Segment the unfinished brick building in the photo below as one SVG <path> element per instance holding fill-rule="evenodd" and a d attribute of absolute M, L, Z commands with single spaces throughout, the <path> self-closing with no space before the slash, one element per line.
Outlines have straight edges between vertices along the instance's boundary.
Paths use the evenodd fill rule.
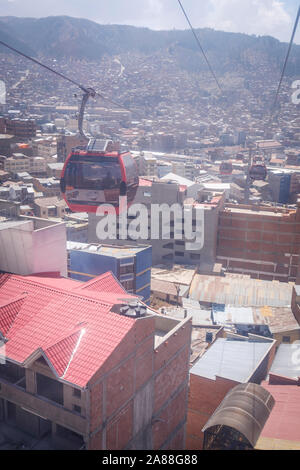
<path fill-rule="evenodd" d="M 191 327 L 191 317 L 181 321 L 159 315 L 140 302 L 136 303 L 136 297 L 128 295 L 110 272 L 84 283 L 67 279 L 34 276 L 0 275 L 0 304 L 1 356 L 6 358 L 6 362 L 0 365 L 0 431 L 10 426 L 23 433 L 26 443 L 26 436 L 34 436 L 37 440 L 34 448 L 91 449 L 183 449 L 185 444 L 185 424 L 186 420 Z M 135 300 L 135 306 L 128 303 Z"/>
<path fill-rule="evenodd" d="M 230 272 L 248 274 L 256 278 L 268 280 L 295 281 L 300 272 L 300 199 L 298 199 L 297 209 L 290 209 L 261 206 L 252 206 L 227 204 L 224 210 L 220 212 L 219 219 L 217 253 L 217 260 Z"/>
<path fill-rule="evenodd" d="M 269 338 L 265 338 L 254 335 L 247 337 L 229 334 L 227 338 L 218 338 L 198 361 L 193 366 L 190 370 L 190 379 L 187 426 L 187 449 L 194 450 L 194 449 L 201 450 L 203 447 L 204 434 L 202 430 L 214 412 L 220 404 L 228 392 L 238 384 L 251 382 L 259 384 L 265 378 L 273 360 L 275 353 L 276 341 Z"/>

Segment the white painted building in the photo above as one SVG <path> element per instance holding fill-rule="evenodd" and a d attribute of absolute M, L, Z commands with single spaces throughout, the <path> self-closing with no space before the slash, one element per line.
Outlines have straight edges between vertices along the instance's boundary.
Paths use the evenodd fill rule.
<path fill-rule="evenodd" d="M 0 222 L 0 270 L 3 271 L 23 275 L 27 275 L 41 273 L 58 272 L 63 276 L 67 277 L 66 228 L 64 222 L 59 223 L 44 219 L 33 217 L 21 216 L 13 220 L 5 219 Z"/>

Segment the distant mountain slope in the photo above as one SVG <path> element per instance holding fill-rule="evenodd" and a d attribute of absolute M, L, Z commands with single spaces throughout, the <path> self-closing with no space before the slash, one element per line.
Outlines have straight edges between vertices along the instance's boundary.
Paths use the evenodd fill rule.
<path fill-rule="evenodd" d="M 64 16 L 35 19 L 31 18 L 0 17 L 0 38 L 21 49 L 37 56 L 48 56 L 57 58 L 70 57 L 91 60 L 100 60 L 104 54 L 113 55 L 129 52 L 137 52 L 148 55 L 160 51 L 177 59 L 181 66 L 190 70 L 198 70 L 205 69 L 206 65 L 198 49 L 193 36 L 190 30 L 155 31 L 145 28 L 117 25 L 101 25 L 92 21 Z M 237 69 L 254 69 L 258 64 L 277 69 L 282 65 L 288 45 L 268 36 L 257 37 L 244 34 L 223 32 L 210 29 L 198 29 L 197 33 L 208 56 L 214 68 L 220 72 L 224 72 Z M 294 45 L 290 57 L 287 74 L 300 75 L 300 45 Z M 7 53 L 7 49 L 0 47 L 0 51 Z"/>

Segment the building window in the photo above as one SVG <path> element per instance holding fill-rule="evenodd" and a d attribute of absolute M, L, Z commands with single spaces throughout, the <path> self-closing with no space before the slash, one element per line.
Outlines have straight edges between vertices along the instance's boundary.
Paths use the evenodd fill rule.
<path fill-rule="evenodd" d="M 73 396 L 77 398 L 81 398 L 81 391 L 77 389 L 73 388 Z"/>
<path fill-rule="evenodd" d="M 175 251 L 175 256 L 182 257 L 184 256 L 184 253 L 182 252 Z"/>
<path fill-rule="evenodd" d="M 125 289 L 125 290 L 129 291 L 127 290 L 132 290 L 133 288 L 133 281 L 126 281 L 122 282 L 122 284 Z"/>
<path fill-rule="evenodd" d="M 43 375 L 44 374 L 36 373 L 37 391 L 37 395 L 44 397 L 59 404 L 63 405 L 63 384 L 56 380 Z"/>
<path fill-rule="evenodd" d="M 282 338 L 282 342 L 289 343 L 290 343 L 290 336 L 283 336 Z"/>
<path fill-rule="evenodd" d="M 133 273 L 133 271 L 134 265 L 132 264 L 133 265 L 125 266 L 120 266 L 120 274 L 123 275 L 121 274 Z"/>
<path fill-rule="evenodd" d="M 79 414 L 81 414 L 81 407 L 77 405 L 73 405 L 73 411 Z"/>

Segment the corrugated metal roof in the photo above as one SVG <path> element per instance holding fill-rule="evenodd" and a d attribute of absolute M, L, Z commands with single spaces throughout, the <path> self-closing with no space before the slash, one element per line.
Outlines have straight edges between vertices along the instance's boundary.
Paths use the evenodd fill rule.
<path fill-rule="evenodd" d="M 291 302 L 293 283 L 281 283 L 278 281 L 268 281 L 253 279 L 247 276 L 241 275 L 212 276 L 206 275 L 196 274 L 193 279 L 190 290 L 190 297 L 201 302 L 228 304 L 234 306 L 260 306 L 281 307 L 290 306 Z"/>
<path fill-rule="evenodd" d="M 107 256 L 111 256 L 117 258 L 128 258 L 133 257 L 139 252 L 143 250 L 149 246 L 144 245 L 140 246 L 134 246 L 108 245 L 97 244 L 78 242 L 67 241 L 67 250 L 79 250 L 83 251 Z"/>
<path fill-rule="evenodd" d="M 218 338 L 192 368 L 189 373 L 214 380 L 218 376 L 230 379 L 242 383 L 248 380 L 255 370 L 264 356 L 269 350 L 273 343 L 269 341 L 264 342 L 260 342 L 244 340 L 232 340 L 228 338 Z"/>
<path fill-rule="evenodd" d="M 270 372 L 272 374 L 279 375 L 291 378 L 296 378 L 300 377 L 300 365 L 299 361 L 300 355 L 300 343 L 296 342 L 293 344 L 281 344 L 278 349 L 271 367 Z"/>

